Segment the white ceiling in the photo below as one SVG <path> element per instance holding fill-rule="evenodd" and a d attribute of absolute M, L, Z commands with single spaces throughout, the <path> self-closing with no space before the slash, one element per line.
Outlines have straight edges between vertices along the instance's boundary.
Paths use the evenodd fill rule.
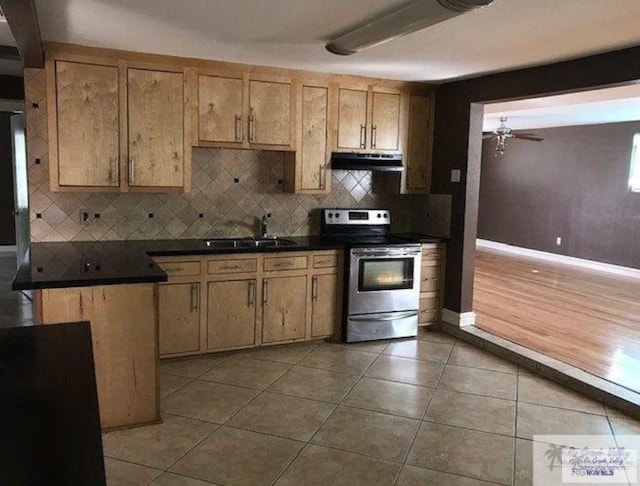
<path fill-rule="evenodd" d="M 336 34 L 390 8 L 402 4 L 405 0 L 82 0 L 35 0 L 44 40 L 147 52 L 332 72 L 411 80 L 440 81 L 568 59 L 628 46 L 640 44 L 640 0 L 496 0 L 488 7 L 465 14 L 350 57 L 335 56 L 323 50 L 325 42 Z"/>
<path fill-rule="evenodd" d="M 483 131 L 493 131 L 500 123 L 499 119 L 504 116 L 508 118 L 506 125 L 515 130 L 623 122 L 640 120 L 640 84 L 608 88 L 577 93 L 543 97 L 485 105 L 485 113 L 483 125 Z"/>

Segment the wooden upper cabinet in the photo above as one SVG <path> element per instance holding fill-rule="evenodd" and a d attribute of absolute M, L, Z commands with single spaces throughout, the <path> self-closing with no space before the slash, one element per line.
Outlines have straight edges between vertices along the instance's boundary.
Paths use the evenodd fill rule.
<path fill-rule="evenodd" d="M 370 142 L 370 149 L 396 151 L 399 149 L 400 125 L 400 118 L 401 96 L 399 93 L 386 93 L 373 91 L 372 96 L 372 116 Z"/>
<path fill-rule="evenodd" d="M 301 190 L 323 190 L 326 186 L 326 167 L 328 160 L 327 127 L 328 119 L 328 87 L 302 86 L 301 137 L 300 152 Z"/>
<path fill-rule="evenodd" d="M 248 139 L 250 144 L 282 146 L 287 147 L 291 145 L 292 139 L 291 101 L 292 89 L 291 83 L 256 80 L 249 80 L 249 108 Z"/>
<path fill-rule="evenodd" d="M 136 187 L 169 188 L 182 188 L 185 184 L 184 115 L 183 82 L 183 73 L 130 68 L 127 73 L 128 101 L 129 186 Z"/>
<path fill-rule="evenodd" d="M 227 77 L 208 75 L 198 75 L 197 89 L 198 93 L 197 103 L 198 107 L 198 140 L 209 142 L 242 143 L 244 139 L 243 111 L 244 107 L 243 98 L 244 83 L 242 77 Z"/>
<path fill-rule="evenodd" d="M 57 140 L 57 174 L 53 174 L 52 183 L 60 186 L 106 188 L 117 188 L 119 184 L 119 106 L 118 67 L 73 62 L 57 61 L 55 65 L 55 112 L 49 116 L 57 118 L 57 133 L 52 134 Z"/>
<path fill-rule="evenodd" d="M 367 105 L 367 90 L 362 90 L 346 89 L 340 88 L 338 94 L 338 125 L 337 148 L 342 149 L 350 149 L 357 150 L 366 148 Z"/>
<path fill-rule="evenodd" d="M 405 164 L 406 164 L 405 185 L 407 189 L 422 190 L 430 190 L 431 159 L 431 145 L 432 141 L 431 130 L 431 115 L 432 111 L 431 100 L 431 96 L 427 95 L 417 95 L 411 94 L 409 98 L 408 148 L 405 155 L 406 159 Z"/>

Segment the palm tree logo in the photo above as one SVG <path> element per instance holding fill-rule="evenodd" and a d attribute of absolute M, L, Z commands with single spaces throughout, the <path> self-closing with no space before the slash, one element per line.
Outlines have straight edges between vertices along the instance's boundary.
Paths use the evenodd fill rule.
<path fill-rule="evenodd" d="M 562 453 L 565 447 L 560 445 L 554 444 L 550 444 L 548 449 L 545 452 L 545 456 L 549 461 L 549 470 L 553 471 L 554 469 L 557 462 L 561 467 L 562 463 Z"/>

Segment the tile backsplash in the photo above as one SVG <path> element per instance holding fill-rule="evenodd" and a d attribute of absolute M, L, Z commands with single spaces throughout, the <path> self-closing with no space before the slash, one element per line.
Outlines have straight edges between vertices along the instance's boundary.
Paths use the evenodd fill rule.
<path fill-rule="evenodd" d="M 197 238 L 212 236 L 248 236 L 256 233 L 259 218 L 265 213 L 271 213 L 269 229 L 271 233 L 284 236 L 317 234 L 319 230 L 319 213 L 316 209 L 322 207 L 384 207 L 392 210 L 394 231 L 411 231 L 412 213 L 418 207 L 426 207 L 429 196 L 399 196 L 373 193 L 371 175 L 368 171 L 332 171 L 332 193 L 325 195 L 300 195 L 285 193 L 283 189 L 284 155 L 280 152 L 231 150 L 198 148 L 193 151 L 193 186 L 190 194 L 90 193 L 53 193 L 48 190 L 47 124 L 45 78 L 43 70 L 25 69 L 25 80 L 28 166 L 31 217 L 31 240 L 39 241 L 154 239 Z M 80 213 L 85 210 L 98 214 L 98 218 L 86 225 L 80 224 Z"/>

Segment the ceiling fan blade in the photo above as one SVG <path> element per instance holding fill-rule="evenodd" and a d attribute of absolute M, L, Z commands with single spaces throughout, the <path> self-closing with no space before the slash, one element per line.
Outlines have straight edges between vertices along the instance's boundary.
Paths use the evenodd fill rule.
<path fill-rule="evenodd" d="M 543 141 L 544 139 L 533 135 L 531 134 L 513 134 L 513 138 L 515 138 L 532 141 Z"/>

